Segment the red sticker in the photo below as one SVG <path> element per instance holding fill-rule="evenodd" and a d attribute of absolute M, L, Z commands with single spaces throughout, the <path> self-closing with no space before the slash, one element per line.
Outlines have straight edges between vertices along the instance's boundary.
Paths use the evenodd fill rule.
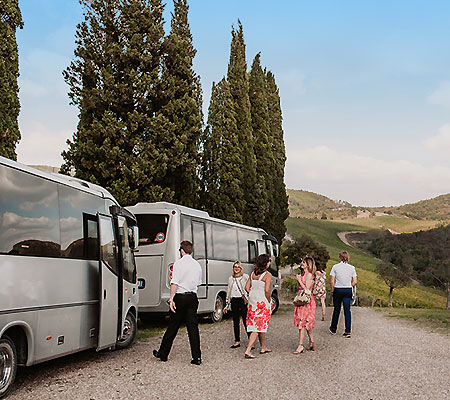
<path fill-rule="evenodd" d="M 165 240 L 165 236 L 164 233 L 160 232 L 162 233 L 158 233 L 156 236 L 156 241 L 159 242 L 163 242 Z"/>

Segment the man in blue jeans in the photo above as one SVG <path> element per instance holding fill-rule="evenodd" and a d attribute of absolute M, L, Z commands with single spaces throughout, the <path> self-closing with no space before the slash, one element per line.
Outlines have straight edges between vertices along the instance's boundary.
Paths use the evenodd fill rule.
<path fill-rule="evenodd" d="M 331 281 L 331 289 L 333 296 L 334 311 L 333 313 L 331 325 L 329 330 L 331 334 L 336 334 L 341 307 L 343 303 L 345 322 L 345 330 L 343 335 L 346 339 L 351 337 L 351 313 L 350 308 L 352 297 L 352 287 L 356 285 L 357 281 L 355 266 L 348 264 L 349 259 L 349 255 L 347 251 L 343 251 L 338 254 L 341 262 L 333 266 L 330 273 Z"/>

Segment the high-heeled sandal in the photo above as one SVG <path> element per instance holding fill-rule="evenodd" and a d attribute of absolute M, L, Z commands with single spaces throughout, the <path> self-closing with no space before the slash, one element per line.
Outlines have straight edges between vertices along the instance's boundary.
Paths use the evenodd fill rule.
<path fill-rule="evenodd" d="M 315 342 L 310 342 L 310 344 L 308 348 L 307 349 L 307 350 L 314 351 L 316 350 L 316 347 Z"/>
<path fill-rule="evenodd" d="M 296 355 L 303 353 L 304 353 L 305 349 L 303 345 L 301 345 L 302 349 L 301 351 L 296 350 L 292 353 Z"/>

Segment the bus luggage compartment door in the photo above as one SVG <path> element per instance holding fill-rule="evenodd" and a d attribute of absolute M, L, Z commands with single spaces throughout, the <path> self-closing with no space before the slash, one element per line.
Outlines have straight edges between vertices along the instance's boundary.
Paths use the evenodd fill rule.
<path fill-rule="evenodd" d="M 161 301 L 161 274 L 163 267 L 163 255 L 138 255 L 135 256 L 138 278 L 140 283 L 139 290 L 139 309 L 145 307 L 158 306 Z M 145 309 L 144 309 L 141 311 L 150 311 Z"/>
<path fill-rule="evenodd" d="M 118 334 L 118 278 L 117 246 L 114 234 L 113 219 L 109 216 L 99 214 L 98 219 L 100 246 L 100 259 L 99 272 L 100 276 L 99 283 L 100 294 L 99 327 L 97 351 L 110 347 L 115 345 Z"/>

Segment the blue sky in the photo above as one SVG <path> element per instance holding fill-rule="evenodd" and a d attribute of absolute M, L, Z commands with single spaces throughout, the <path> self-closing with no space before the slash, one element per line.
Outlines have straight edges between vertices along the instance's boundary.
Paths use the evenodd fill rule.
<path fill-rule="evenodd" d="M 312 191 L 359 205 L 395 205 L 413 202 L 450 192 L 450 23 L 450 1 L 311 1 L 228 0 L 224 1 L 190 0 L 190 24 L 196 50 L 195 69 L 202 80 L 205 113 L 208 107 L 212 81 L 217 82 L 226 74 L 231 36 L 231 26 L 240 19 L 244 27 L 248 66 L 260 51 L 262 64 L 274 73 L 280 90 L 287 155 L 286 176 L 287 187 Z M 65 142 L 76 130 L 78 109 L 69 105 L 68 90 L 61 73 L 73 58 L 75 28 L 82 18 L 82 9 L 77 0 L 19 0 L 25 26 L 17 34 L 19 49 L 21 114 L 19 119 L 22 140 L 17 149 L 19 162 L 60 166 Z M 167 1 L 166 28 L 170 27 L 170 11 L 173 2 Z"/>

